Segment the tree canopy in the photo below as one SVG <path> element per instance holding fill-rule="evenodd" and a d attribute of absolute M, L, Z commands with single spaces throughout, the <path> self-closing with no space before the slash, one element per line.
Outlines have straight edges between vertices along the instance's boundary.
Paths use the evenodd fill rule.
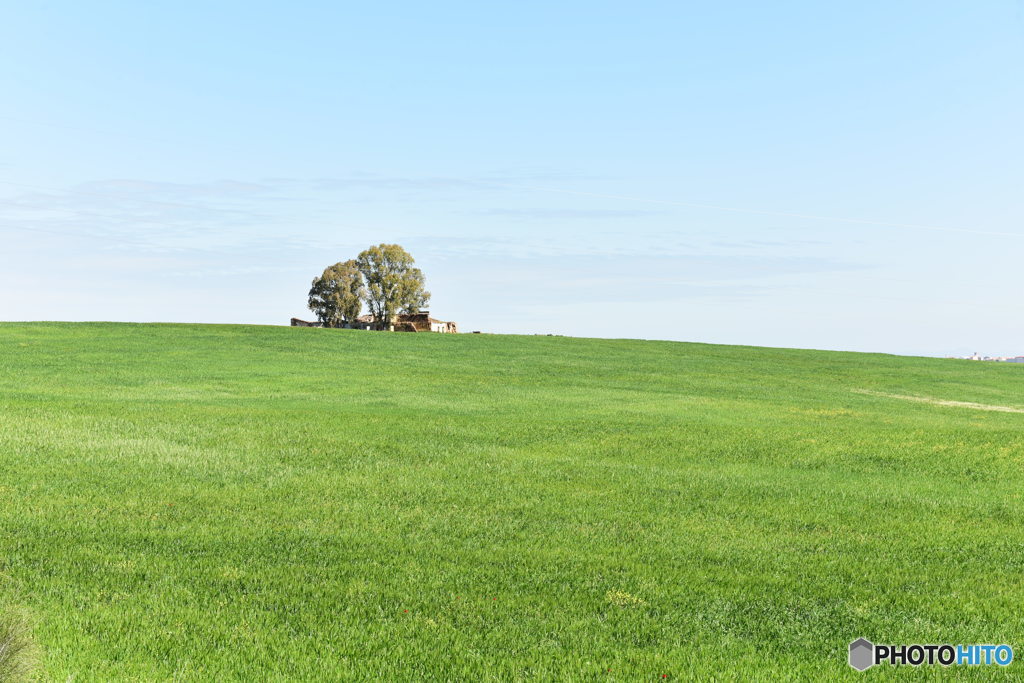
<path fill-rule="evenodd" d="M 414 266 L 414 258 L 398 244 L 381 244 L 368 248 L 359 254 L 355 263 L 364 280 L 366 292 L 364 298 L 378 329 L 388 329 L 397 313 L 415 313 L 429 302 L 430 294 L 425 288 L 425 280 L 422 271 Z"/>
<path fill-rule="evenodd" d="M 320 277 L 314 278 L 308 297 L 308 305 L 323 325 L 329 327 L 339 327 L 356 320 L 365 301 L 377 329 L 388 330 L 398 313 L 414 313 L 427 304 L 430 298 L 422 271 L 414 266 L 414 258 L 398 244 L 381 244 L 369 248 L 360 253 L 356 259 L 337 263 L 325 269 Z"/>
<path fill-rule="evenodd" d="M 327 327 L 340 327 L 346 322 L 352 323 L 359 315 L 366 292 L 362 275 L 354 260 L 337 263 L 325 269 L 320 277 L 314 278 L 309 294 L 308 306 L 317 316 L 319 321 Z"/>

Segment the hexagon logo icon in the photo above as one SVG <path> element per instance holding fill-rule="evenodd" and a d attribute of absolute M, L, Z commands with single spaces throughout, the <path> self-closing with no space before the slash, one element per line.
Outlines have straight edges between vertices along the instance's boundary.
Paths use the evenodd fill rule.
<path fill-rule="evenodd" d="M 849 655 L 848 662 L 851 667 L 859 671 L 864 671 L 873 665 L 873 653 L 874 647 L 872 643 L 864 638 L 860 638 L 850 643 L 849 648 Z"/>

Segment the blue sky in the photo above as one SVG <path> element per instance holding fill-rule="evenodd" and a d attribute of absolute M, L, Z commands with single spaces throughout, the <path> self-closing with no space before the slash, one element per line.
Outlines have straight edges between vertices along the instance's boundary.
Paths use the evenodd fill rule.
<path fill-rule="evenodd" d="M 23 3 L 7 9 L 0 27 L 0 319 L 180 321 L 280 324 L 304 315 L 308 282 L 326 266 L 381 241 L 408 247 L 427 275 L 435 315 L 481 331 L 664 339 L 935 355 L 1024 354 L 1024 316 L 1020 315 L 1024 166 L 1024 4 L 1017 0 L 935 2 L 675 2 L 363 3 L 331 2 Z"/>

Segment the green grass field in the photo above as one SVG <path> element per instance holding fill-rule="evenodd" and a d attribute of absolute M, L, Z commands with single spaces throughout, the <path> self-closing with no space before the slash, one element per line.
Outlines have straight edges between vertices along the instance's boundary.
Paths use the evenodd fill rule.
<path fill-rule="evenodd" d="M 846 666 L 846 645 L 860 635 L 878 642 L 1009 642 L 1024 658 L 1024 414 L 983 407 L 1024 408 L 1024 366 L 875 355 L 656 342 L 508 336 L 403 334 L 247 326 L 30 323 L 0 325 L 0 606 L 28 617 L 43 680 L 474 680 L 811 679 L 944 673 L 884 668 L 858 674 Z M 965 677 L 1012 676 L 1024 661 L 1003 670 L 961 667 L 952 673 Z M 932 399 L 983 404 L 969 407 L 931 404 Z"/>

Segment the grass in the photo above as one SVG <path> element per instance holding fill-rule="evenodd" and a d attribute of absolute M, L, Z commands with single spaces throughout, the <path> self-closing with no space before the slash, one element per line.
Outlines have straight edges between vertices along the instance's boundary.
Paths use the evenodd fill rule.
<path fill-rule="evenodd" d="M 1024 415 L 905 399 L 901 397 L 1024 408 L 1024 366 L 859 354 L 639 341 L 476 335 L 391 334 L 319 329 L 230 326 L 29 323 L 0 325 L 0 601 L 30 613 L 44 680 L 143 680 L 530 679 L 626 680 L 855 677 L 845 662 L 847 643 L 860 636 L 883 642 L 1024 643 Z M 959 677 L 992 676 L 992 668 L 959 668 Z M 857 677 L 929 672 L 884 668 Z"/>
<path fill-rule="evenodd" d="M 0 681 L 7 683 L 16 683 L 20 681 L 31 681 L 35 676 L 35 669 L 36 649 L 31 637 L 29 627 L 22 616 L 12 611 L 2 611 L 0 615 Z"/>

